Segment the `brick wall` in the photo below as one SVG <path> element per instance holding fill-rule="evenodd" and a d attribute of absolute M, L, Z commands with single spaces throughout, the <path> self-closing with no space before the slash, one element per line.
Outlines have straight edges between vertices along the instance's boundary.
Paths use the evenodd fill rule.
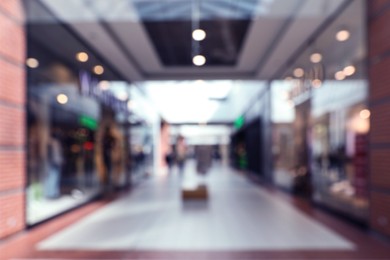
<path fill-rule="evenodd" d="M 367 1 L 368 7 L 368 47 L 369 65 L 370 95 L 371 122 L 370 143 L 370 157 L 371 189 L 371 207 L 370 222 L 373 229 L 383 234 L 390 236 L 390 166 L 389 162 L 390 158 L 390 25 L 390 0 L 371 0 Z"/>
<path fill-rule="evenodd" d="M 24 66 L 25 60 L 25 36 L 23 20 L 23 12 L 21 1 L 17 0 L 1 0 L 0 3 L 0 239 L 24 229 L 25 223 L 25 198 L 24 194 L 25 178 L 26 174 L 25 169 L 25 110 L 24 106 L 25 102 L 25 70 Z"/>

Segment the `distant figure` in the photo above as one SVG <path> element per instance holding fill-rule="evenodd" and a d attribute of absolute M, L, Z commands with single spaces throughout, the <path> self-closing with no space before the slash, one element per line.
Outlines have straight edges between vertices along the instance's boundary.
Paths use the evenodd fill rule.
<path fill-rule="evenodd" d="M 196 147 L 196 164 L 197 172 L 200 174 L 205 175 L 208 171 L 211 166 L 212 162 L 213 152 L 213 147 L 204 145 L 202 145 Z"/>
<path fill-rule="evenodd" d="M 114 147 L 115 143 L 115 140 L 111 132 L 111 130 L 109 126 L 107 126 L 103 135 L 103 140 L 102 138 L 103 146 L 103 159 L 105 170 L 105 176 L 104 174 L 105 179 L 104 181 L 106 190 L 110 190 L 112 185 L 112 151 Z"/>
<path fill-rule="evenodd" d="M 219 145 L 215 145 L 213 148 L 213 158 L 219 163 L 220 163 L 222 158 L 221 157 L 220 149 Z"/>
<path fill-rule="evenodd" d="M 176 156 L 176 161 L 179 169 L 179 173 L 183 173 L 187 154 L 187 148 L 184 137 L 182 136 L 178 136 L 176 144 L 176 150 L 175 148 L 176 153 L 175 158 Z"/>
<path fill-rule="evenodd" d="M 61 169 L 64 161 L 63 156 L 63 151 L 58 132 L 53 131 L 49 140 L 48 149 L 48 153 L 49 167 L 48 176 L 46 180 L 46 197 L 50 199 L 54 199 L 60 197 L 60 183 Z"/>
<path fill-rule="evenodd" d="M 169 172 L 170 172 L 174 163 L 175 158 L 174 151 L 173 147 L 169 147 L 169 148 L 165 156 L 165 160 L 168 167 Z"/>

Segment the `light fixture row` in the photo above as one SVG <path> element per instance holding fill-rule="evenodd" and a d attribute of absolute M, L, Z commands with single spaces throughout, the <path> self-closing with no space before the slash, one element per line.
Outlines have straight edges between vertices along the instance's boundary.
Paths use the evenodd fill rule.
<path fill-rule="evenodd" d="M 30 68 L 34 69 L 39 67 L 39 61 L 35 58 L 31 57 L 26 59 L 26 65 Z M 80 52 L 76 54 L 76 59 L 80 62 L 87 62 L 89 58 L 88 54 L 84 52 Z M 95 65 L 93 68 L 93 72 L 97 75 L 101 75 L 104 73 L 104 69 L 102 65 Z"/>
<path fill-rule="evenodd" d="M 348 76 L 352 76 L 356 71 L 356 67 L 352 65 L 348 65 L 350 66 L 347 66 L 342 70 L 336 72 L 335 75 L 335 79 L 338 80 L 343 80 Z"/>
<path fill-rule="evenodd" d="M 342 70 L 335 73 L 335 79 L 338 80 L 342 80 L 349 76 L 353 75 L 356 71 L 356 69 L 353 65 L 349 65 Z M 336 33 L 335 37 L 337 41 L 343 42 L 347 41 L 350 37 L 350 33 L 347 29 L 342 29 Z M 322 54 L 318 52 L 315 52 L 310 55 L 310 61 L 315 64 L 319 63 L 321 62 L 323 58 Z M 293 73 L 294 77 L 299 78 L 303 77 L 305 72 L 302 68 L 298 67 L 294 69 Z M 319 86 L 321 85 L 321 81 L 319 79 L 313 81 L 313 86 Z M 291 77 L 286 77 L 285 80 L 290 80 L 293 78 Z"/>
<path fill-rule="evenodd" d="M 192 36 L 193 40 L 198 41 L 198 42 L 204 40 L 206 37 L 206 33 L 204 30 L 200 29 L 196 29 L 192 32 Z M 205 56 L 198 54 L 199 55 L 195 55 L 192 60 L 193 64 L 197 66 L 202 66 L 206 63 L 206 59 Z"/>

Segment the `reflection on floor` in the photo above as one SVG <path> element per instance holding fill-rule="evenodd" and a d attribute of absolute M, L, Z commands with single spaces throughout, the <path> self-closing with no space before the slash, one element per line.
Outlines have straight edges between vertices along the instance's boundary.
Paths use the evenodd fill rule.
<path fill-rule="evenodd" d="M 100 193 L 100 187 L 85 189 L 83 191 L 76 189 L 71 193 L 73 194 L 63 195 L 60 198 L 52 199 L 53 200 L 42 198 L 38 200 L 32 195 L 28 191 L 29 196 L 27 196 L 28 201 L 27 206 L 28 204 L 26 215 L 27 223 L 31 225 L 35 224 L 47 219 L 65 211 L 87 202 Z"/>
<path fill-rule="evenodd" d="M 181 201 L 181 182 L 188 182 L 189 175 L 193 179 L 195 166 L 192 162 L 188 162 L 184 175 L 180 176 L 174 172 L 170 175 L 153 177 L 147 180 L 139 186 L 130 194 L 112 203 L 65 229 L 47 238 L 37 245 L 38 250 L 96 250 L 115 251 L 142 250 L 146 251 L 161 250 L 173 251 L 188 250 L 214 251 L 273 250 L 351 250 L 355 248 L 354 244 L 315 220 L 305 215 L 286 202 L 274 196 L 263 190 L 229 168 L 224 166 L 216 166 L 212 168 L 206 180 L 209 192 L 209 199 L 204 201 L 200 200 Z"/>

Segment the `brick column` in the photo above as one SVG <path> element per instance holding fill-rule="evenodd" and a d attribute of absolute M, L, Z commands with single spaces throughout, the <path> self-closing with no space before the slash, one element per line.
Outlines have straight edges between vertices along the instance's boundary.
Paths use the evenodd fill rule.
<path fill-rule="evenodd" d="M 390 235 L 390 0 L 368 0 L 368 55 L 370 90 L 371 126 L 370 137 L 370 152 L 371 196 L 371 207 L 370 222 L 373 229 L 383 234 Z"/>
<path fill-rule="evenodd" d="M 21 1 L 17 0 L 1 0 L 0 3 L 0 239 L 24 229 L 25 223 L 25 207 L 24 188 L 26 176 L 25 165 L 25 97 L 26 91 L 25 84 L 25 39 L 23 10 Z"/>

